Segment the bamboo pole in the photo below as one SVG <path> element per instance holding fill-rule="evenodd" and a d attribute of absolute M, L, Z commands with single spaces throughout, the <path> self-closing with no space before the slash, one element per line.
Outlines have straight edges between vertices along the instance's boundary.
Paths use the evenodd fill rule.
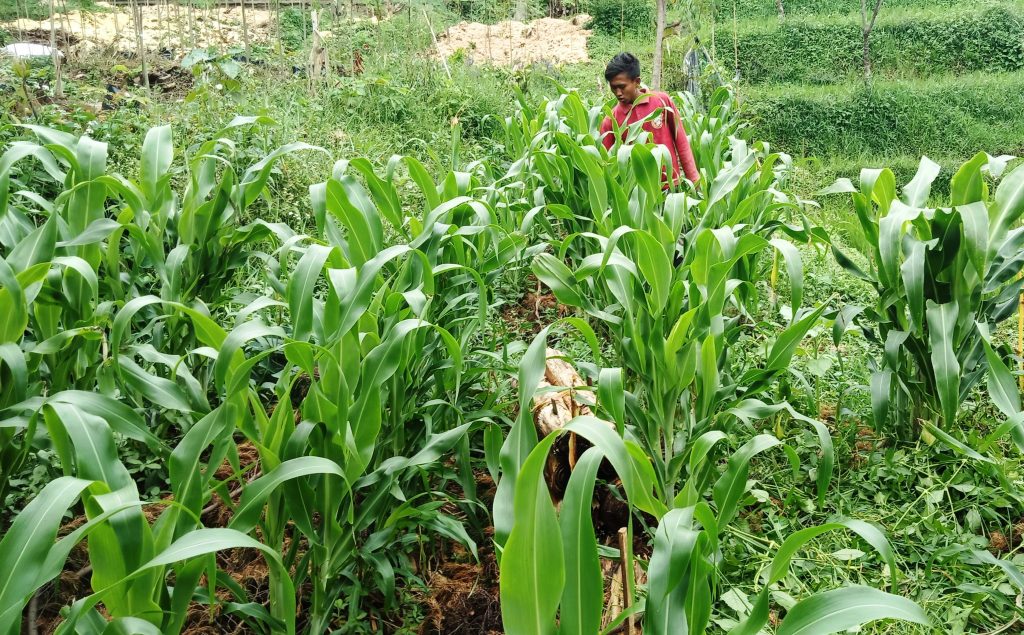
<path fill-rule="evenodd" d="M 275 15 L 276 37 L 276 47 L 278 55 L 283 58 L 285 54 L 281 37 L 282 33 L 281 14 L 281 4 L 280 0 L 276 0 L 274 10 Z"/>
<path fill-rule="evenodd" d="M 453 79 L 452 78 L 451 72 L 446 59 L 440 50 L 438 41 L 430 20 L 424 8 L 422 9 L 424 17 L 428 25 L 432 37 L 433 43 L 442 62 L 444 68 L 449 80 Z"/>
<path fill-rule="evenodd" d="M 631 560 L 628 556 L 628 551 L 627 547 L 628 535 L 627 529 L 624 527 L 619 529 L 618 534 L 618 539 L 620 555 L 620 568 L 622 579 L 623 603 L 623 610 L 628 612 L 632 605 L 632 582 L 631 578 L 633 574 Z M 634 635 L 636 631 L 635 619 L 633 614 L 630 614 L 627 619 L 627 635 Z"/>
<path fill-rule="evenodd" d="M 241 9 L 242 31 L 244 51 L 247 61 L 250 56 L 250 42 L 249 38 L 247 17 L 246 10 L 246 0 L 241 0 Z"/>
<path fill-rule="evenodd" d="M 1019 385 L 1022 391 L 1024 391 L 1024 290 L 1020 296 L 1018 315 L 1018 351 L 1020 377 L 1019 378 Z M 1024 272 L 1022 272 L 1019 277 L 1024 277 Z"/>
<path fill-rule="evenodd" d="M 150 89 L 149 75 L 144 43 L 142 15 L 141 8 L 137 0 L 133 0 L 131 7 L 137 44 L 138 53 L 140 57 L 143 83 L 144 87 L 148 90 Z"/>
<path fill-rule="evenodd" d="M 50 0 L 49 4 L 50 16 L 50 40 L 51 54 L 55 72 L 54 95 L 57 98 L 63 98 L 63 92 L 60 53 L 56 46 L 56 36 L 55 7 L 54 0 Z"/>
<path fill-rule="evenodd" d="M 189 32 L 190 43 L 192 48 L 196 48 L 197 39 L 196 30 L 196 23 L 194 13 L 194 0 L 187 0 L 187 9 L 186 9 Z"/>
<path fill-rule="evenodd" d="M 22 8 L 21 0 L 15 0 L 16 6 L 16 21 L 18 36 L 18 41 L 25 41 L 24 32 L 21 12 Z M 26 1 L 24 19 L 27 21 L 29 17 L 27 5 L 27 0 Z"/>

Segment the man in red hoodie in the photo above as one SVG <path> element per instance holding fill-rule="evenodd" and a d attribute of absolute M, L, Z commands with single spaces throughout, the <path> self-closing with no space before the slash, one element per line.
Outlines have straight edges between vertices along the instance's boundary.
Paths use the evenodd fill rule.
<path fill-rule="evenodd" d="M 670 96 L 662 92 L 651 92 L 641 86 L 639 60 L 631 53 L 621 53 L 613 58 L 606 67 L 605 76 L 618 102 L 612 113 L 619 126 L 624 127 L 648 117 L 661 108 L 660 114 L 643 124 L 643 129 L 651 134 L 654 143 L 666 147 L 672 159 L 672 183 L 678 186 L 680 170 L 690 182 L 696 184 L 700 178 L 689 142 L 676 106 Z M 604 119 L 601 128 L 601 139 L 606 148 L 611 149 L 615 141 L 611 117 Z"/>

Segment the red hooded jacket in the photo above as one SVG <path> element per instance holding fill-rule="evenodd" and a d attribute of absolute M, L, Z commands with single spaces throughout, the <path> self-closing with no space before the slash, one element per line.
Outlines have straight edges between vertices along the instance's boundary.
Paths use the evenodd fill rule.
<path fill-rule="evenodd" d="M 671 155 L 673 163 L 672 183 L 679 183 L 680 168 L 690 182 L 696 183 L 700 177 L 690 145 L 677 108 L 670 96 L 662 92 L 650 92 L 644 89 L 641 97 L 633 105 L 617 104 L 612 113 L 620 127 L 628 125 L 644 119 L 660 108 L 664 111 L 656 118 L 643 124 L 643 129 L 651 134 L 654 143 L 666 147 Z M 601 126 L 601 139 L 606 149 L 611 149 L 614 144 L 613 129 L 611 119 L 606 117 Z"/>

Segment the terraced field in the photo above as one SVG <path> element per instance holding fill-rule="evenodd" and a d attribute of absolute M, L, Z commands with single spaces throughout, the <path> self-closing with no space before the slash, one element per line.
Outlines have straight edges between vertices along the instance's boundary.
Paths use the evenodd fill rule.
<path fill-rule="evenodd" d="M 948 172 L 981 149 L 993 155 L 1024 153 L 1024 4 L 1011 0 L 988 0 L 965 3 L 946 0 L 892 0 L 884 2 L 870 39 L 871 82 L 865 80 L 859 3 L 848 0 L 783 0 L 785 17 L 780 19 L 774 2 L 722 1 L 716 39 L 721 63 L 736 66 L 745 85 L 743 95 L 755 137 L 770 140 L 780 150 L 821 159 L 813 183 L 826 185 L 837 175 L 854 176 L 860 166 L 872 164 L 894 168 L 901 183 L 912 177 L 923 154 L 939 162 Z"/>

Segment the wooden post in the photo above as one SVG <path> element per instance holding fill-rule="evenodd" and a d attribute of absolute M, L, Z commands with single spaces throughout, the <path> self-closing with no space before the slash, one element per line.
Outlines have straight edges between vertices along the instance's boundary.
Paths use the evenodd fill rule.
<path fill-rule="evenodd" d="M 656 7 L 657 11 L 656 20 L 656 30 L 654 44 L 653 61 L 651 79 L 651 86 L 654 91 L 660 90 L 663 70 L 663 60 L 664 42 L 666 22 L 666 0 L 656 0 Z"/>
<path fill-rule="evenodd" d="M 628 612 L 632 604 L 633 569 L 631 560 L 628 556 L 628 530 L 624 527 L 619 529 L 618 534 L 618 539 L 620 554 L 620 568 L 622 579 L 623 601 L 623 610 Z M 627 619 L 627 635 L 634 635 L 636 628 L 634 615 L 630 614 Z"/>

